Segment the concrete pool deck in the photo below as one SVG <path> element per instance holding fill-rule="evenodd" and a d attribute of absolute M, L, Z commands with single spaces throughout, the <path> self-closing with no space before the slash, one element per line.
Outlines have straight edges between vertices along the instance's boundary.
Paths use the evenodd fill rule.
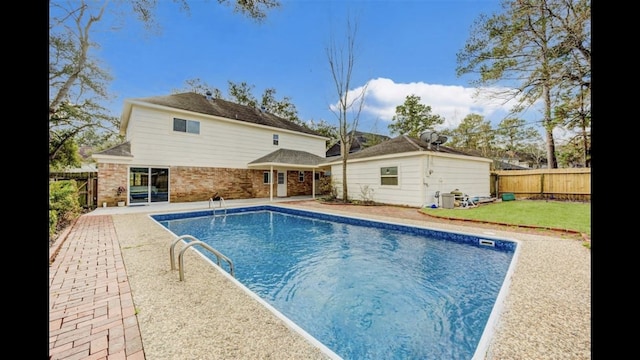
<path fill-rule="evenodd" d="M 239 287 L 223 273 L 192 251 L 185 252 L 184 266 L 185 281 L 179 281 L 178 271 L 170 269 L 169 246 L 175 237 L 149 218 L 148 214 L 208 209 L 208 202 L 100 208 L 82 216 L 50 249 L 49 292 L 49 359 L 325 359 L 329 356 Z M 436 221 L 420 213 L 414 208 L 336 205 L 323 205 L 304 197 L 279 199 L 273 204 L 433 228 L 440 230 L 478 234 L 518 240 L 520 251 L 501 310 L 484 359 L 591 359 L 591 275 L 590 250 L 584 247 L 580 239 L 500 230 L 472 224 L 461 225 Z M 227 201 L 228 207 L 270 203 L 266 199 Z"/>

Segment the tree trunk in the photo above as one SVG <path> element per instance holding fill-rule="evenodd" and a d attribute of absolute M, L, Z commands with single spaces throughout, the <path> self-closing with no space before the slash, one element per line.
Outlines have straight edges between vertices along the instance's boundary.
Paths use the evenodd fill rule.
<path fill-rule="evenodd" d="M 348 150 L 346 142 L 347 141 L 342 141 L 341 144 L 341 151 L 343 160 L 342 161 L 342 199 L 344 203 L 348 203 L 348 192 L 347 187 L 348 189 L 347 178 L 347 170 Z"/>

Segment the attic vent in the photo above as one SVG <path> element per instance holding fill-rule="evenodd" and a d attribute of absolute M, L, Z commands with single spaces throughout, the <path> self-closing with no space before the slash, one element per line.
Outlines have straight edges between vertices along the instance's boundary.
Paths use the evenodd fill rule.
<path fill-rule="evenodd" d="M 208 90 L 206 93 L 206 99 L 209 100 L 213 100 L 212 96 L 212 92 Z"/>
<path fill-rule="evenodd" d="M 266 110 L 266 107 L 264 106 L 260 106 L 260 110 L 263 114 Z"/>

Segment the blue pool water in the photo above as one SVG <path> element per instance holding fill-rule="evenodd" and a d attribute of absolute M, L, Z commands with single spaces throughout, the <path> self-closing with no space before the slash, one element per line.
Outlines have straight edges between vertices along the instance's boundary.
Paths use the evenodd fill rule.
<path fill-rule="evenodd" d="M 226 216 L 211 216 L 211 211 L 158 215 L 152 217 L 176 235 L 191 235 L 207 243 L 233 261 L 237 280 L 343 359 L 471 359 L 480 340 L 511 262 L 516 244 L 510 241 L 489 239 L 493 246 L 478 245 L 489 240 L 474 236 L 269 206 L 230 209 Z M 215 256 L 205 250 L 204 254 L 216 262 Z"/>

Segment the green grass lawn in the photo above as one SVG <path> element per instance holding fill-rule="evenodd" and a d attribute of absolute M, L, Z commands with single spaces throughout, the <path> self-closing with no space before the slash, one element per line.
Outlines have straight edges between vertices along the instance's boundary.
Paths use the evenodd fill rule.
<path fill-rule="evenodd" d="M 535 200 L 516 200 L 514 201 L 506 201 L 484 204 L 476 207 L 447 209 L 439 208 L 435 209 L 429 208 L 420 209 L 426 214 L 450 218 L 469 219 L 492 222 L 496 222 L 514 225 L 525 225 L 578 231 L 591 236 L 591 203 Z"/>

